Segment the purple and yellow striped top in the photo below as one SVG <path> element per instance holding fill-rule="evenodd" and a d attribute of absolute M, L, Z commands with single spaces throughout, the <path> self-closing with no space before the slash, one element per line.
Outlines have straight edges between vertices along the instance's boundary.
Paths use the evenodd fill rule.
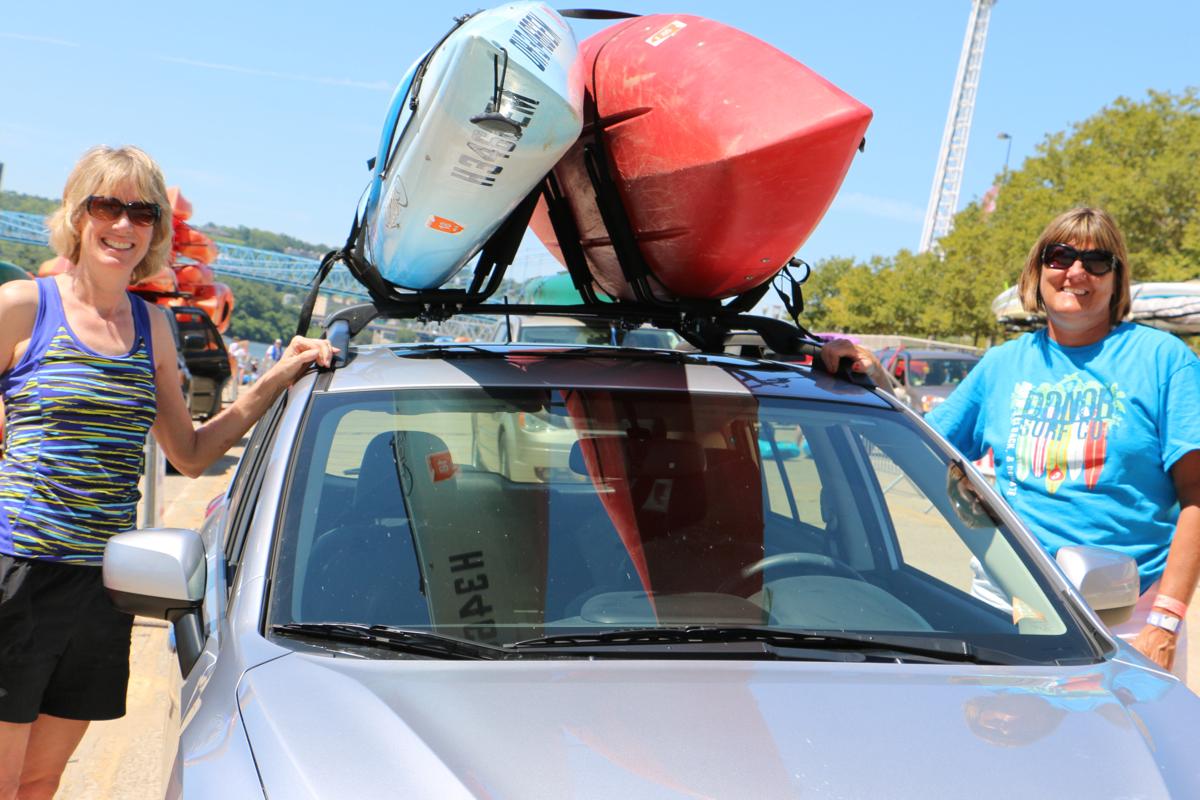
<path fill-rule="evenodd" d="M 57 285 L 53 277 L 38 279 L 38 309 L 30 345 L 21 358 L 0 380 L 5 410 L 5 450 L 0 462 L 0 554 L 66 563 L 100 565 L 108 537 L 135 527 L 145 440 L 156 414 L 155 380 L 150 320 L 144 301 L 130 294 L 136 337 L 131 352 L 118 357 L 98 354 L 79 341 L 66 320 Z"/>

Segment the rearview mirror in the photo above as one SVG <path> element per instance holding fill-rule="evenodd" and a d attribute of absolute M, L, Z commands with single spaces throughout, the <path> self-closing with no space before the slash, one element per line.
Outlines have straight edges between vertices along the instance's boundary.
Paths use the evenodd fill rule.
<path fill-rule="evenodd" d="M 196 352 L 205 350 L 207 345 L 207 340 L 205 336 L 198 334 L 190 333 L 183 336 L 183 350 L 186 352 Z"/>
<path fill-rule="evenodd" d="M 183 674 L 187 675 L 203 648 L 203 637 L 200 611 L 207 577 L 204 547 L 199 534 L 187 529 L 162 528 L 137 530 L 115 535 L 106 543 L 102 573 L 103 583 L 115 606 L 126 613 L 165 619 L 174 625 L 177 653 Z"/>
<path fill-rule="evenodd" d="M 1091 608 L 1097 612 L 1103 622 L 1110 627 L 1127 621 L 1131 616 L 1139 596 L 1140 582 L 1136 563 L 1132 557 L 1100 547 L 1079 545 L 1060 548 L 1056 556 L 1057 563 Z"/>

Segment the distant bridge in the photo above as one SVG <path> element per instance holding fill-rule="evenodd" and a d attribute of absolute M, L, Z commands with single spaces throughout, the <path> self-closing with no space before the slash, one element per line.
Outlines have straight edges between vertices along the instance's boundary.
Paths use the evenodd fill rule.
<path fill-rule="evenodd" d="M 215 242 L 219 257 L 209 266 L 218 274 L 262 282 L 289 288 L 307 288 L 319 265 L 316 259 L 230 244 Z M 42 215 L 0 210 L 0 238 L 24 244 L 48 246 L 50 237 Z M 322 285 L 331 293 L 368 300 L 367 292 L 344 267 L 334 269 Z"/>
<path fill-rule="evenodd" d="M 291 289 L 308 290 L 320 262 L 316 259 L 230 244 L 215 242 L 219 256 L 210 266 L 216 274 L 260 282 Z M 496 336 L 502 324 L 502 318 L 476 315 L 460 315 L 443 322 L 426 324 L 412 322 L 411 328 L 429 335 L 463 336 L 473 341 L 490 340 Z M 23 244 L 49 246 L 49 237 L 45 217 L 28 213 L 0 210 L 0 239 Z M 364 287 L 354 278 L 343 264 L 338 264 L 322 283 L 322 291 L 362 302 L 370 299 Z"/>

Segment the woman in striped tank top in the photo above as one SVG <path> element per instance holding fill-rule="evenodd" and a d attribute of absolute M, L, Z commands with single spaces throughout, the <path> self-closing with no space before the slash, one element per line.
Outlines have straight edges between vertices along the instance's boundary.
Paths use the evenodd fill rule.
<path fill-rule="evenodd" d="M 69 757 L 91 721 L 124 715 L 132 617 L 114 610 L 103 590 L 100 567 L 105 543 L 113 534 L 134 528 L 146 433 L 152 430 L 169 459 L 186 474 L 196 476 L 239 441 L 275 398 L 314 362 L 328 366 L 333 354 L 328 342 L 296 337 L 275 365 L 223 412 L 195 430 L 180 390 L 174 338 L 164 314 L 127 291 L 127 287 L 167 266 L 172 230 L 164 179 L 157 165 L 140 149 L 97 147 L 85 154 L 68 178 L 61 207 L 50 221 L 52 245 L 76 266 L 64 275 L 0 285 L 0 393 L 5 409 L 5 453 L 0 462 L 0 798 L 52 798 Z"/>

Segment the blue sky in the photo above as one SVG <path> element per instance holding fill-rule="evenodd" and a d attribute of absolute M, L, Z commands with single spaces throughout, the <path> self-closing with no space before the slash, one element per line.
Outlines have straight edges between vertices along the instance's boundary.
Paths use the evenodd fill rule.
<path fill-rule="evenodd" d="M 469 2 L 246 2 L 113 4 L 0 0 L 0 161 L 4 162 L 3 188 L 57 198 L 72 163 L 89 145 L 135 143 L 147 149 L 193 202 L 197 221 L 249 225 L 332 245 L 342 242 L 367 177 L 366 159 L 374 153 L 391 90 L 411 61 L 444 34 L 453 16 L 479 7 Z M 838 254 L 862 259 L 917 247 L 970 7 L 969 0 L 777 2 L 696 0 L 679 4 L 652 0 L 580 2 L 566 4 L 649 13 L 685 12 L 712 18 L 740 28 L 789 53 L 874 109 L 866 152 L 858 156 L 836 201 L 799 254 L 811 262 Z M 1066 129 L 1122 95 L 1141 98 L 1148 89 L 1177 91 L 1200 83 L 1200 2 L 1156 0 L 999 0 L 993 11 L 960 203 L 982 196 L 1003 166 L 1006 145 L 996 134 L 1012 134 L 1011 166 L 1016 168 L 1048 134 Z M 581 40 L 604 24 L 573 23 Z"/>

